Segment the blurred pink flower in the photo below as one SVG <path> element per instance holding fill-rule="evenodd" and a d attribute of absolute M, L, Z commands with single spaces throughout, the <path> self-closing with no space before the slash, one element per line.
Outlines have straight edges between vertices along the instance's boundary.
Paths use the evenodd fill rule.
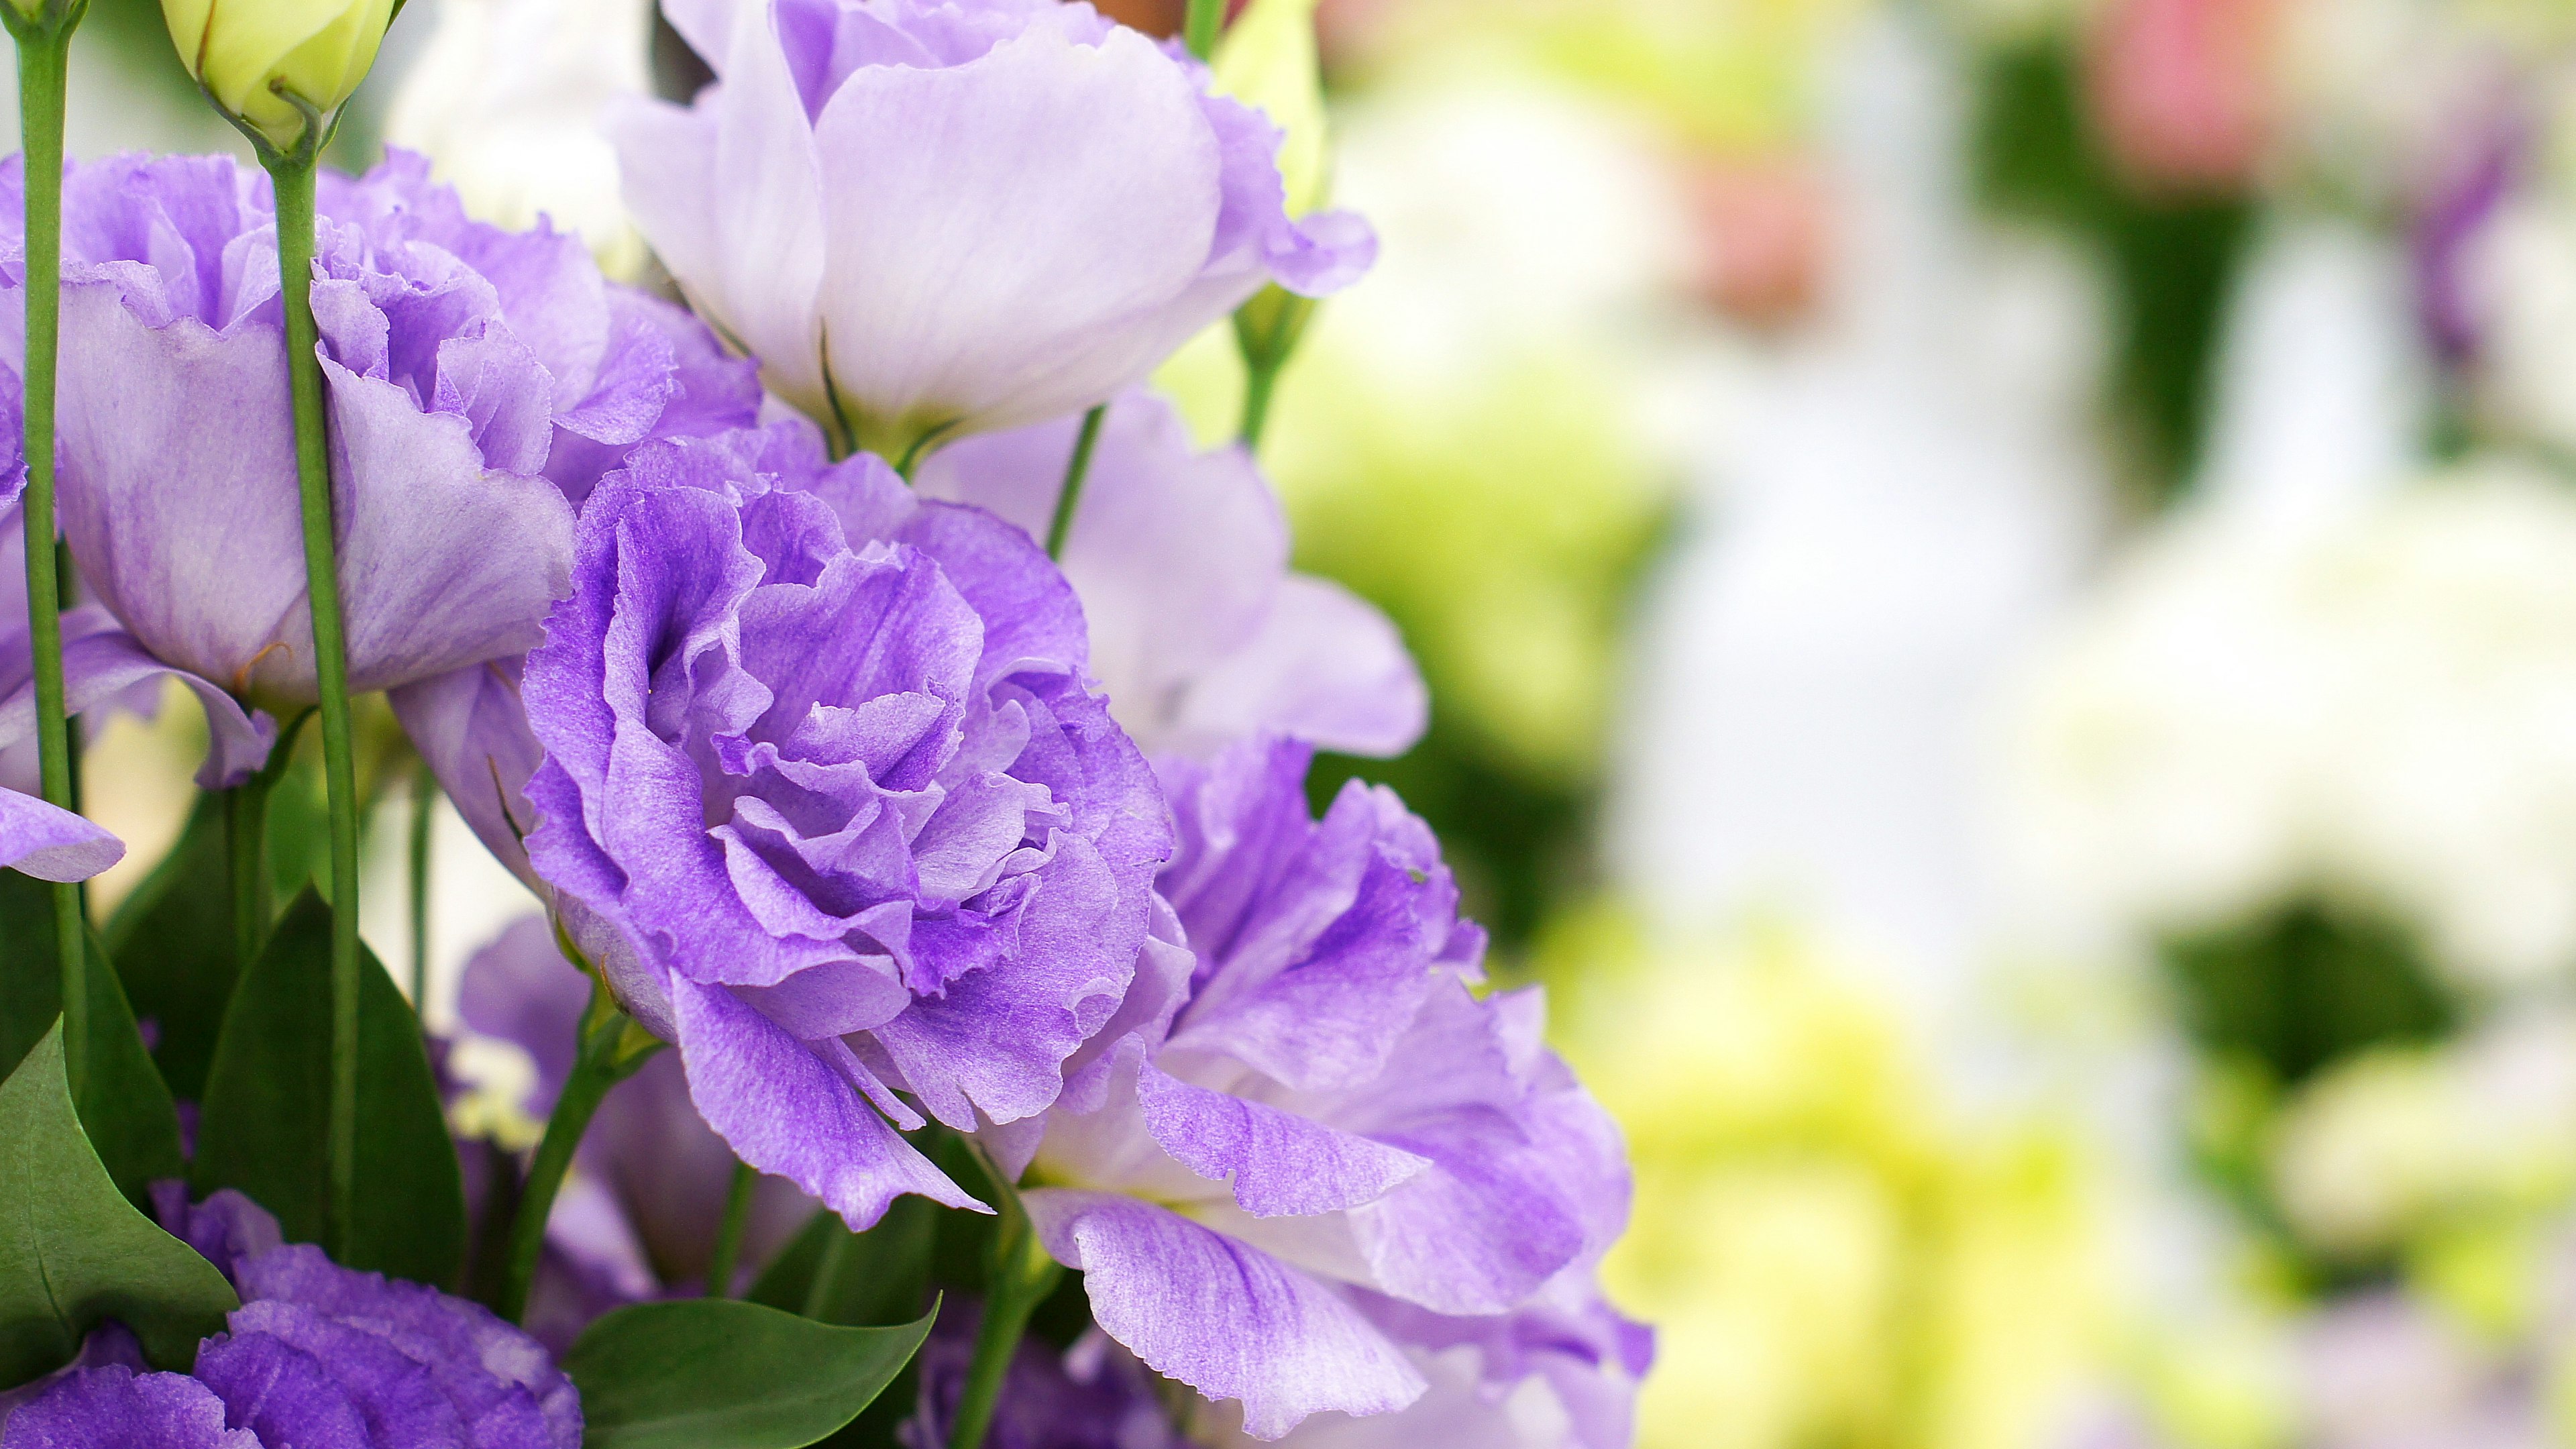
<path fill-rule="evenodd" d="M 2279 0 L 2110 0 L 2098 10 L 2088 47 L 2089 87 L 2094 118 L 2124 174 L 2137 185 L 2155 191 L 2235 190 L 2250 182 L 2270 138 L 2274 117 L 2273 42 L 2278 30 Z"/>

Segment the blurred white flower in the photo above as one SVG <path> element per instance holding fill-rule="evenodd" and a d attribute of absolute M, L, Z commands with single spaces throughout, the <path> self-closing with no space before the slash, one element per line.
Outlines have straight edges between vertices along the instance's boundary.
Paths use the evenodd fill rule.
<path fill-rule="evenodd" d="M 2019 884 L 2036 900 L 2149 933 L 2223 924 L 2300 891 L 2326 891 L 2376 904 L 2422 931 L 2437 961 L 2475 981 L 2523 980 L 2576 965 L 2576 499 L 2555 481 L 2505 464 L 2485 464 L 2364 506 L 2343 520 L 2288 532 L 2234 510 L 2179 517 L 2131 557 L 2043 663 L 2013 716 L 2005 831 Z"/>
<path fill-rule="evenodd" d="M 559 228 L 579 232 L 610 276 L 629 280 L 641 270 L 647 254 L 621 203 L 617 157 L 598 127 L 602 112 L 617 97 L 648 94 L 653 0 L 438 0 L 435 30 L 392 101 L 386 125 L 387 142 L 427 154 L 439 179 L 455 186 L 471 214 L 497 225 L 524 230 L 544 214 Z"/>
<path fill-rule="evenodd" d="M 2559 1014 L 2514 1019 L 2479 1037 L 2444 1047 L 2383 1049 L 2340 1065 L 2304 1088 L 2281 1118 L 2273 1158 L 2274 1191 L 2293 1229 L 2308 1243 L 2335 1254 L 2364 1255 L 2394 1251 L 2423 1236 L 2509 1216 L 2537 1217 L 2561 1208 L 2576 1180 L 2576 1021 Z"/>

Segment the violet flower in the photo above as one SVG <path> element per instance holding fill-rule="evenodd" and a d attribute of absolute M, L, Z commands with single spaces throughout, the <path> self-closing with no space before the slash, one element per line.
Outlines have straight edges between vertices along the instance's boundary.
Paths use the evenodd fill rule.
<path fill-rule="evenodd" d="M 1251 456 L 1237 445 L 1201 452 L 1169 402 L 1139 389 L 1119 396 L 1105 415 L 1060 560 L 1089 623 L 1092 665 L 1121 724 L 1149 753 L 1204 755 L 1260 732 L 1292 736 L 1329 750 L 1377 757 L 1399 755 L 1420 737 L 1428 714 L 1424 685 L 1393 624 L 1374 607 L 1333 582 L 1289 571 L 1290 537 L 1285 517 Z M 924 494 L 982 506 L 1043 540 L 1050 529 L 1080 423 L 1063 420 L 960 442 L 925 461 L 915 481 Z"/>
<path fill-rule="evenodd" d="M 1169 828 L 1150 770 L 1086 684 L 1082 617 L 1069 586 L 1025 535 L 979 511 L 916 500 L 876 457 L 827 466 L 812 429 L 796 424 L 641 450 L 582 510 L 572 588 L 525 667 L 525 719 L 546 756 L 525 789 L 538 819 L 527 854 L 575 939 L 644 1026 L 677 1045 L 695 1107 L 747 1164 L 788 1179 L 863 1229 L 901 1192 L 975 1204 L 897 1134 L 932 1116 L 958 1130 L 1034 1117 L 1057 1099 L 1061 1064 L 1109 1018 L 1131 981 Z"/>
<path fill-rule="evenodd" d="M 1065 1098 L 1045 1117 L 979 1133 L 1005 1170 L 1025 1173 L 1027 1210 L 1056 1260 L 1083 1271 L 1095 1321 L 1152 1367 L 1216 1399 L 1240 1399 L 1249 1433 L 1274 1439 L 1313 1413 L 1388 1413 L 1420 1398 L 1428 1381 L 1354 1289 L 1456 1318 L 1506 1313 L 1532 1302 L 1561 1272 L 1603 1251 L 1626 1220 L 1627 1176 L 1617 1128 L 1542 1043 L 1543 1005 L 1535 990 L 1477 998 L 1483 932 L 1455 917 L 1456 890 L 1428 828 L 1385 790 L 1349 784 L 1320 822 L 1309 819 L 1303 787 L 1311 750 L 1289 742 L 1255 742 L 1205 765 L 1167 759 L 1161 767 L 1182 840 L 1158 887 L 1176 913 L 1140 958 L 1136 985 L 1111 1023 L 1067 1067 Z"/>
<path fill-rule="evenodd" d="M 566 1346 L 593 1317 L 618 1305 L 707 1288 L 704 1281 L 729 1191 L 735 1159 L 732 1152 L 696 1113 L 680 1061 L 665 1052 L 610 1090 L 584 1136 L 549 1219 L 547 1245 L 525 1322 L 540 1341 Z M 516 1044 L 531 1056 L 537 1075 L 524 1110 L 540 1120 L 549 1114 L 572 1068 L 577 1029 L 588 998 L 590 979 L 561 955 L 545 917 L 533 915 L 506 929 L 468 963 L 460 983 L 459 1011 L 468 1028 L 483 1036 Z M 754 1190 L 740 1257 L 745 1274 L 783 1246 L 819 1206 L 780 1178 L 763 1177 Z"/>
<path fill-rule="evenodd" d="M 192 1374 L 142 1372 L 141 1362 L 76 1366 L 8 1415 L 0 1449 L 405 1449 L 423 1444 L 478 1449 L 579 1449 L 583 1420 L 575 1389 L 536 1342 L 479 1306 L 423 1286 L 339 1267 L 310 1245 L 282 1244 L 275 1220 L 237 1193 L 221 1192 L 193 1209 L 176 1183 L 157 1188 L 166 1224 L 228 1274 L 243 1299 L 224 1332 L 204 1340 Z"/>
<path fill-rule="evenodd" d="M 661 430 L 747 420 L 757 403 L 752 377 L 677 309 L 604 284 L 577 238 L 543 231 L 517 236 L 469 221 L 416 157 L 398 154 L 363 179 L 324 178 L 314 296 L 326 385 L 353 688 L 391 689 L 524 651 L 567 580 L 573 502 L 634 443 Z M 128 157 L 71 168 L 66 180 L 60 426 L 62 529 L 96 606 L 66 615 L 66 670 L 74 713 L 156 674 L 176 674 L 206 701 L 214 743 L 201 783 L 235 784 L 265 759 L 273 728 L 236 701 L 282 708 L 315 698 L 283 340 L 268 181 L 224 157 Z M 33 729 L 23 648 L 0 656 L 0 746 Z M 0 269 L 9 290 L 25 285 L 17 237 L 8 235 Z M 15 226 L 18 173 L 0 174 L 0 217 Z M 0 304 L 0 326 L 15 330 L 20 308 Z"/>
<path fill-rule="evenodd" d="M 1038 422 L 1103 402 L 1271 281 L 1316 296 L 1354 281 L 1374 257 L 1375 240 L 1357 217 L 1337 212 L 1290 221 L 1276 159 L 1280 133 L 1256 111 L 1209 93 L 1205 68 L 1082 4 L 1042 0 L 673 0 L 663 11 L 719 77 L 689 108 L 637 101 L 613 119 L 628 205 L 638 228 L 703 313 L 761 363 L 768 387 L 855 446 L 900 459 L 928 441 Z"/>

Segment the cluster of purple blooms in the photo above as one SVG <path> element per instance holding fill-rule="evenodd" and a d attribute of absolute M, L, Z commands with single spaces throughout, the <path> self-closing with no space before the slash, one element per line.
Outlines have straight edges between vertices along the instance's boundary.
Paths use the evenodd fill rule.
<path fill-rule="evenodd" d="M 574 1447 L 580 1412 L 545 1352 L 607 1306 L 740 1283 L 702 1283 L 735 1160 L 757 1169 L 746 1273 L 821 1204 L 864 1232 L 903 1194 L 990 1212 L 918 1144 L 949 1133 L 994 1167 L 1051 1258 L 1080 1274 L 1094 1326 L 1068 1349 L 1023 1345 L 988 1442 L 1002 1447 L 1289 1443 L 1618 1449 L 1652 1345 L 1592 1285 L 1628 1210 L 1619 1133 L 1545 1044 L 1538 993 L 1493 990 L 1433 834 L 1388 791 L 1352 783 L 1316 819 L 1305 786 L 1314 749 L 1397 754 L 1423 729 L 1424 689 L 1387 620 L 1336 586 L 1289 572 L 1286 526 L 1245 449 L 1201 450 L 1141 381 L 1178 344 L 1271 284 L 1320 295 L 1364 272 L 1373 244 L 1355 217 L 1285 215 L 1273 129 L 1180 52 L 1058 0 L 669 0 L 667 13 L 718 76 L 691 106 L 641 105 L 616 121 L 633 215 L 698 315 L 602 280 L 575 238 L 481 226 L 408 155 L 323 189 L 315 279 L 353 687 L 380 692 L 465 819 L 550 907 L 485 950 L 463 982 L 466 1023 L 531 1052 L 541 1117 L 567 1078 L 589 981 L 557 952 L 560 931 L 645 1029 L 676 1046 L 609 1094 L 554 1212 L 531 1338 L 459 1299 L 338 1269 L 236 1200 L 164 1209 L 247 1301 L 190 1376 L 138 1373 L 108 1343 L 13 1412 L 0 1445 Z M 88 594 L 64 624 L 72 709 L 100 711 L 171 674 L 205 702 L 210 788 L 260 768 L 286 715 L 315 698 L 267 184 L 224 158 L 127 158 L 71 168 L 65 187 L 61 530 Z M 123 847 L 24 793 L 0 792 L 0 861 L 51 879 L 95 874 Z M 909 1443 L 943 1444 L 973 1338 L 974 1307 L 953 1307 L 924 1351 Z M 23 626 L 0 650 L 0 773 L 23 761 L 34 717 Z M 1083 412 L 1107 406 L 1059 566 L 1044 546 Z M 24 287 L 23 249 L 0 236 L 0 281 Z"/>

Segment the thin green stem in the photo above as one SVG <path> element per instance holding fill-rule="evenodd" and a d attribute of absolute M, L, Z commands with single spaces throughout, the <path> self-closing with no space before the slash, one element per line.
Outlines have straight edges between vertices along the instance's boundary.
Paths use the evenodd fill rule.
<path fill-rule="evenodd" d="M 69 49 L 78 11 L 47 29 L 12 18 L 17 44 L 24 178 L 25 327 L 24 446 L 29 479 L 21 496 L 42 798 L 65 810 L 78 810 L 66 709 L 55 510 L 55 417 L 60 298 L 59 275 L 63 133 Z M 80 887 L 59 882 L 53 887 L 67 1073 L 76 1094 L 84 1078 L 88 1040 L 86 931 Z"/>
<path fill-rule="evenodd" d="M 315 239 L 317 167 L 308 146 L 292 156 L 263 157 L 273 181 L 288 369 L 295 425 L 298 483 L 322 734 L 331 864 L 332 941 L 331 1060 L 328 1145 L 329 1187 L 326 1248 L 339 1253 L 354 1216 L 357 1188 L 355 1173 L 359 964 L 358 799 L 322 383 L 310 294 Z"/>
<path fill-rule="evenodd" d="M 637 1070 L 662 1044 L 644 1035 L 609 999 L 604 988 L 594 985 L 592 1003 L 583 1020 L 575 1064 L 556 1102 L 522 1186 L 522 1193 L 512 1224 L 496 1311 L 514 1325 L 523 1319 L 544 1244 L 547 1221 L 578 1146 L 606 1093 Z"/>
<path fill-rule="evenodd" d="M 425 1013 L 430 951 L 429 931 L 432 830 L 440 794 L 435 773 L 424 760 L 414 772 L 410 792 L 412 810 L 408 846 L 408 879 L 411 938 L 410 984 L 416 1014 Z"/>
<path fill-rule="evenodd" d="M 1185 42 L 1191 54 L 1202 62 L 1211 57 L 1220 33 L 1227 5 L 1225 0 L 1188 0 L 1184 29 Z"/>
<path fill-rule="evenodd" d="M 1267 424 L 1277 382 L 1314 311 L 1315 302 L 1272 286 L 1236 312 L 1234 320 L 1238 348 L 1246 368 L 1246 392 L 1237 438 L 1247 450 L 1256 454 Z"/>
<path fill-rule="evenodd" d="M 758 1173 L 747 1164 L 737 1161 L 734 1166 L 725 1206 L 706 1276 L 705 1297 L 731 1298 Z"/>
<path fill-rule="evenodd" d="M 1063 1271 L 1045 1249 L 1013 1186 L 978 1154 L 1000 1195 L 1000 1222 L 989 1263 L 983 1311 L 965 1385 L 948 1440 L 948 1449 L 982 1449 L 1006 1375 L 1035 1308 L 1052 1292 Z"/>
<path fill-rule="evenodd" d="M 1060 561 L 1078 505 L 1108 405 L 1104 403 L 1089 410 L 1084 417 L 1059 493 L 1046 541 L 1049 559 Z"/>

